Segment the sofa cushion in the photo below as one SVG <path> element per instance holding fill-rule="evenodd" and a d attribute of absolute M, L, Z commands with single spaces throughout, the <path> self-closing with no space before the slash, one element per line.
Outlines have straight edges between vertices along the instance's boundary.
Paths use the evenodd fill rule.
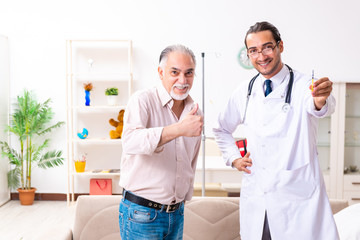
<path fill-rule="evenodd" d="M 335 214 L 345 208 L 349 206 L 349 204 L 347 200 L 341 199 L 329 199 L 330 205 L 331 205 L 332 213 Z"/>
<path fill-rule="evenodd" d="M 185 208 L 184 231 L 184 240 L 209 240 L 214 239 L 231 240 L 240 239 L 239 232 L 240 228 L 239 223 L 239 197 L 194 197 L 191 201 L 186 202 Z M 118 209 L 122 196 L 100 196 L 78 196 L 73 230 L 73 240 L 120 240 L 118 217 Z M 336 200 L 330 199 L 331 206 L 334 213 L 349 205 L 346 200 Z M 55 229 L 55 231 L 49 231 L 49 234 L 54 234 L 60 229 Z M 48 237 L 38 238 L 39 239 L 49 239 Z M 69 231 L 63 233 L 69 235 Z M 66 239 L 72 239 L 67 237 Z"/>
<path fill-rule="evenodd" d="M 118 218 L 118 214 L 119 204 L 121 200 L 121 196 L 82 196 L 78 197 L 77 202 L 76 210 L 73 233 L 73 240 L 101 240 L 120 239 L 119 227 Z"/>
<path fill-rule="evenodd" d="M 350 206 L 340 211 L 334 215 L 334 218 L 338 229 L 339 235 L 341 240 L 359 240 L 360 238 L 360 203 L 358 203 Z"/>
<path fill-rule="evenodd" d="M 240 229 L 239 224 L 239 198 L 216 197 L 198 198 L 194 197 L 191 201 L 187 202 L 185 206 L 184 233 L 184 240 L 199 240 L 226 239 L 231 240 L 240 239 L 239 232 Z"/>

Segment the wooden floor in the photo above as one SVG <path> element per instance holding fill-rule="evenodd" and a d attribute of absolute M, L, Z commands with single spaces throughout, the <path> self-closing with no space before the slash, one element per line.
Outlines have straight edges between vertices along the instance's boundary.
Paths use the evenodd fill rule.
<path fill-rule="evenodd" d="M 33 205 L 29 206 L 22 206 L 19 201 L 13 200 L 0 207 L 0 239 L 9 240 L 41 240 L 36 236 L 50 228 L 59 227 L 67 227 L 72 228 L 74 216 L 75 205 L 67 206 L 66 201 L 35 201 Z"/>

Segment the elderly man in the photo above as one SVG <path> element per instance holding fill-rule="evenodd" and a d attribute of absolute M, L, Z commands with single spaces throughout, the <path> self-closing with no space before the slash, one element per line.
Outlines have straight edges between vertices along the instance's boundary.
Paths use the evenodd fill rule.
<path fill-rule="evenodd" d="M 162 86 L 157 88 L 137 92 L 130 99 L 125 112 L 123 136 L 122 135 L 123 149 L 120 184 L 124 188 L 123 197 L 119 209 L 119 221 L 121 238 L 125 240 L 144 239 L 182 239 L 183 232 L 184 210 L 185 201 L 191 199 L 193 191 L 193 184 L 197 158 L 200 146 L 200 136 L 203 124 L 203 119 L 201 113 L 189 94 L 194 79 L 196 62 L 193 52 L 189 49 L 181 45 L 174 45 L 164 49 L 160 56 L 158 71 Z"/>

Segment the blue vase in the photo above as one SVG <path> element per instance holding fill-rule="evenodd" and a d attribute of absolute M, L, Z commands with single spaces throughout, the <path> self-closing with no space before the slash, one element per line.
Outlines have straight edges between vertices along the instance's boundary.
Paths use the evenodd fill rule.
<path fill-rule="evenodd" d="M 90 106 L 90 91 L 85 90 L 85 104 L 86 106 Z"/>

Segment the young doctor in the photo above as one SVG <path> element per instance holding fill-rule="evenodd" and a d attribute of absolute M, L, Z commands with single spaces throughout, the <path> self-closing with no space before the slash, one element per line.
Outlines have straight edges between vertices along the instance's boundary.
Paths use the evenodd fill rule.
<path fill-rule="evenodd" d="M 245 43 L 250 60 L 259 73 L 249 82 L 240 85 L 231 96 L 225 108 L 220 114 L 213 130 L 217 142 L 222 152 L 226 164 L 244 172 L 242 181 L 240 199 L 240 231 L 241 239 L 248 240 L 273 239 L 334 240 L 339 238 L 326 192 L 322 174 L 317 157 L 316 139 L 318 118 L 322 118 L 328 116 L 334 112 L 335 100 L 331 94 L 332 88 L 332 82 L 327 78 L 319 78 L 312 86 L 311 78 L 294 70 L 282 62 L 281 57 L 284 47 L 280 34 L 276 27 L 267 22 L 259 22 L 249 28 L 245 38 Z M 242 158 L 232 135 L 239 124 L 243 124 L 245 129 L 243 134 L 247 139 L 247 154 Z"/>

